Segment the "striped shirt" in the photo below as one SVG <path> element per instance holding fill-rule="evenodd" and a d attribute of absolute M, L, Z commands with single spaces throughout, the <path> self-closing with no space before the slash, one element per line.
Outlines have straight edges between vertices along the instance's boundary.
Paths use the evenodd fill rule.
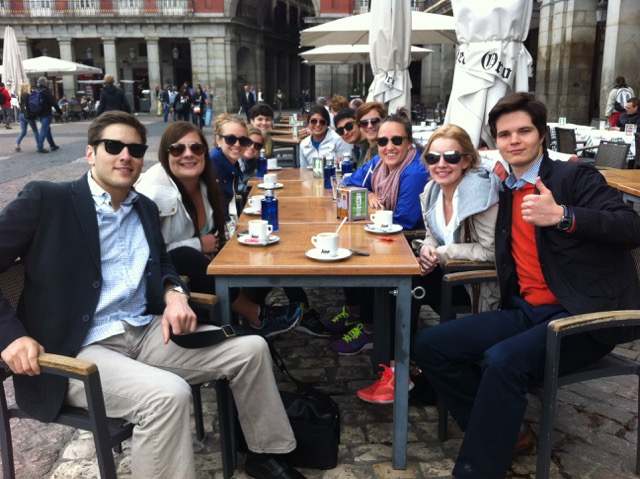
<path fill-rule="evenodd" d="M 145 315 L 146 305 L 146 283 L 144 277 L 150 251 L 140 219 L 133 206 L 138 197 L 137 193 L 132 189 L 118 210 L 114 211 L 110 203 L 111 197 L 105 190 L 96 183 L 89 172 L 88 181 L 95 205 L 99 232 L 101 255 L 102 285 L 99 301 L 90 328 L 82 346 L 86 346 L 93 343 L 124 332 L 122 320 L 134 326 L 147 325 L 152 319 L 153 315 Z"/>

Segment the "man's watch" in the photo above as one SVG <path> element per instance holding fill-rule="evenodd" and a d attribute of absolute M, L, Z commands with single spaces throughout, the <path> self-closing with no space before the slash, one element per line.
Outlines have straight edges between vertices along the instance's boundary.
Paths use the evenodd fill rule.
<path fill-rule="evenodd" d="M 568 231 L 573 225 L 573 213 L 570 207 L 565 205 L 561 205 L 563 208 L 563 215 L 556 225 L 557 229 L 561 231 Z"/>
<path fill-rule="evenodd" d="M 190 296 L 189 294 L 182 286 L 178 285 L 174 285 L 165 289 L 165 297 L 167 293 L 167 292 L 172 291 L 185 295 L 186 295 L 188 299 Z"/>

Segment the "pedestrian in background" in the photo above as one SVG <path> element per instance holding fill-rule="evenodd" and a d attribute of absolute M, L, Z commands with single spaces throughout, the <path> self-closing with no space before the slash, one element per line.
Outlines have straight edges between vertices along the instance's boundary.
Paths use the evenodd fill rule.
<path fill-rule="evenodd" d="M 97 112 L 97 116 L 106 111 L 122 111 L 127 113 L 131 113 L 131 109 L 125 95 L 123 90 L 114 85 L 115 81 L 113 75 L 107 74 L 104 78 L 104 87 L 100 94 L 100 103 Z"/>
<path fill-rule="evenodd" d="M 3 120 L 6 129 L 11 129 L 10 122 L 11 124 L 11 109 L 12 111 L 11 102 L 11 95 L 9 91 L 5 89 L 4 83 L 0 81 L 0 107 L 2 111 L 3 115 Z"/>
<path fill-rule="evenodd" d="M 52 152 L 60 148 L 55 143 L 51 131 L 52 115 L 53 117 L 52 108 L 56 111 L 58 115 L 62 116 L 62 112 L 48 87 L 49 82 L 47 78 L 43 76 L 38 78 L 37 84 L 37 88 L 39 92 L 41 104 L 39 113 L 41 124 L 38 140 L 38 153 L 49 153 L 48 149 L 44 148 L 44 141 L 46 137 Z"/>
<path fill-rule="evenodd" d="M 36 143 L 38 142 L 38 130 L 36 120 L 37 116 L 29 110 L 29 101 L 31 90 L 29 83 L 23 83 L 21 86 L 19 100 L 20 110 L 19 119 L 21 127 L 21 131 L 16 141 L 15 152 L 22 152 L 20 145 L 27 133 L 27 127 L 30 126 L 33 132 Z"/>

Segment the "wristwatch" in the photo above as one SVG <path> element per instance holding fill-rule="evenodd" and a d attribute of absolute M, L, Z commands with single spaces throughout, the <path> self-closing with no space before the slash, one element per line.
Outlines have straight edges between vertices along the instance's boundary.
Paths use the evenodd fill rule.
<path fill-rule="evenodd" d="M 174 285 L 165 289 L 165 297 L 167 292 L 172 291 L 185 295 L 186 295 L 188 299 L 190 296 L 189 294 L 182 286 L 178 285 Z"/>
<path fill-rule="evenodd" d="M 573 223 L 573 213 L 570 207 L 565 205 L 561 205 L 563 208 L 563 215 L 556 225 L 557 229 L 561 231 L 568 231 L 572 227 Z"/>

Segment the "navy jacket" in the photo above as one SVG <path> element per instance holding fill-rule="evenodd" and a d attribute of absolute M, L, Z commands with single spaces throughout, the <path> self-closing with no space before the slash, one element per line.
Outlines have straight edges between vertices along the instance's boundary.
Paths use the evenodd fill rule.
<path fill-rule="evenodd" d="M 16 313 L 5 298 L 0 293 L 0 350 L 4 350 L 13 340 L 26 335 L 33 337 L 50 353 L 76 356 L 88 331 L 99 300 L 102 282 L 99 234 L 95 207 L 86 176 L 77 181 L 68 183 L 32 182 L 27 184 L 19 196 L 0 213 L 0 271 L 6 271 L 18 257 L 22 258 L 25 268 L 25 288 Z M 160 229 L 157 205 L 141 194 L 134 205 L 143 226 L 150 250 L 146 274 L 147 314 L 162 314 L 164 310 L 164 284 L 166 280 L 185 287 L 169 259 Z M 14 379 L 17 401 L 20 407 L 39 420 L 51 422 L 58 414 L 66 393 L 67 383 L 66 378 L 16 375 Z"/>
<path fill-rule="evenodd" d="M 554 227 L 535 227 L 535 233 L 539 259 L 544 277 L 550 289 L 565 309 L 572 315 L 612 310 L 640 309 L 640 287 L 630 250 L 640 246 L 640 216 L 630 207 L 624 204 L 619 191 L 607 185 L 603 176 L 592 166 L 580 163 L 553 161 L 545 155 L 540 168 L 539 175 L 544 185 L 552 191 L 556 203 L 571 206 L 576 220 L 576 230 L 571 233 L 563 232 Z M 512 191 L 504 186 L 500 196 L 500 207 L 496 225 L 496 263 L 502 300 L 519 295 L 518 280 L 511 248 Z M 596 338 L 606 344 L 614 344 L 627 341 L 640 337 L 640 331 L 627 329 L 617 332 L 597 333 Z"/>

